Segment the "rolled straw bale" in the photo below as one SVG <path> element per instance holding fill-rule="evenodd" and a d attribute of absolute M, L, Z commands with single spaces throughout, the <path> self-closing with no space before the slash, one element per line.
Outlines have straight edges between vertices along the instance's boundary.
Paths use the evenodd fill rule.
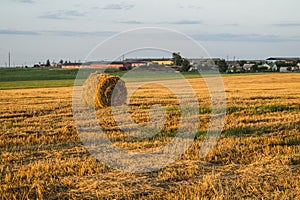
<path fill-rule="evenodd" d="M 95 72 L 91 74 L 85 82 L 83 88 L 82 97 L 85 104 L 89 106 L 94 106 L 98 108 L 103 108 L 111 106 L 111 105 L 116 106 L 124 104 L 126 101 L 127 95 L 127 91 L 125 86 L 125 82 L 120 79 L 119 77 L 115 76 L 111 76 L 107 74 L 98 72 Z"/>

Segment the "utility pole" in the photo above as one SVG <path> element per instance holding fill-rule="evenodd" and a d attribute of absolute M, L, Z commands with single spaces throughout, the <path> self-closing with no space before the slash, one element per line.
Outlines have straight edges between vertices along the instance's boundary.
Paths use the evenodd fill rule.
<path fill-rule="evenodd" d="M 10 53 L 9 51 L 8 58 L 8 66 L 10 69 L 11 58 Z"/>

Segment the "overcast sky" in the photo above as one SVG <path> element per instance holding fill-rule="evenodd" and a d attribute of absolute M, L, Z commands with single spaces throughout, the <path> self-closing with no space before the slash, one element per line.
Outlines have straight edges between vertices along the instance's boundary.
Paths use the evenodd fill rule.
<path fill-rule="evenodd" d="M 160 27 L 175 30 L 186 34 L 201 43 L 212 57 L 251 59 L 263 59 L 269 56 L 300 56 L 300 14 L 299 10 L 300 0 L 228 0 L 224 1 L 218 0 L 188 0 L 184 1 L 170 0 L 154 0 L 150 1 L 140 0 L 126 0 L 122 1 L 106 0 L 51 0 L 2 0 L 0 10 L 0 66 L 4 66 L 8 59 L 8 52 L 11 52 L 12 64 L 18 65 L 42 62 L 49 58 L 56 61 L 60 59 L 75 61 L 84 59 L 87 55 L 98 43 L 119 32 L 135 28 L 150 27 Z M 186 57 L 193 56 L 187 53 Z"/>

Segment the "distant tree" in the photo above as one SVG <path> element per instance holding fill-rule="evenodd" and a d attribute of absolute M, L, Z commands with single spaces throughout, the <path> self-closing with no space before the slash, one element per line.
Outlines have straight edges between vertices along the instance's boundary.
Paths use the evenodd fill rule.
<path fill-rule="evenodd" d="M 183 58 L 182 61 L 182 66 L 181 71 L 186 71 L 184 72 L 189 71 L 190 67 L 191 67 L 190 62 L 188 59 Z"/>
<path fill-rule="evenodd" d="M 182 66 L 183 59 L 182 58 L 180 55 L 180 53 L 173 53 L 172 56 L 172 60 L 174 64 L 174 65 L 178 66 Z"/>
<path fill-rule="evenodd" d="M 61 59 L 59 62 L 59 64 L 61 64 L 62 65 L 64 61 Z"/>
<path fill-rule="evenodd" d="M 222 72 L 220 73 L 225 72 L 228 70 L 228 66 L 225 60 L 223 59 L 219 60 L 218 60 L 214 63 L 218 66 L 219 70 L 219 72 Z"/>
<path fill-rule="evenodd" d="M 132 69 L 133 67 L 130 65 L 126 66 L 119 67 L 119 70 L 124 71 L 128 71 Z"/>
<path fill-rule="evenodd" d="M 119 70 L 124 71 L 128 70 L 125 68 L 127 67 L 121 66 L 123 67 L 119 67 Z"/>
<path fill-rule="evenodd" d="M 258 70 L 258 65 L 256 64 L 252 66 L 251 69 L 252 72 L 257 72 Z"/>
<path fill-rule="evenodd" d="M 180 71 L 189 71 L 190 67 L 191 67 L 190 62 L 189 60 L 180 56 L 180 53 L 173 53 L 172 56 L 172 61 L 175 66 L 181 66 Z"/>
<path fill-rule="evenodd" d="M 46 65 L 44 66 L 49 67 L 50 67 L 50 60 L 48 59 L 47 58 Z"/>
<path fill-rule="evenodd" d="M 292 67 L 297 65 L 297 62 L 295 61 L 285 62 L 287 61 L 276 61 L 275 63 L 279 68 L 282 67 L 290 67 L 288 66 Z"/>
<path fill-rule="evenodd" d="M 238 63 L 240 66 L 244 66 L 244 64 L 247 64 L 247 61 L 243 60 L 239 60 L 241 61 L 238 61 Z"/>

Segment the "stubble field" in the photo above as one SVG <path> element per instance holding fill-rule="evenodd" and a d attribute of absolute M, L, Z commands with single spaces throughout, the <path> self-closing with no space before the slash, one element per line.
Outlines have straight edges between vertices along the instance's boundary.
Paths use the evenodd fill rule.
<path fill-rule="evenodd" d="M 0 90 L 0 199 L 242 199 L 300 199 L 300 74 L 265 74 L 248 76 L 227 76 L 223 77 L 227 100 L 227 113 L 223 131 L 217 144 L 205 158 L 199 158 L 199 150 L 203 142 L 211 114 L 211 103 L 204 80 L 200 78 L 188 79 L 197 94 L 200 110 L 200 122 L 197 136 L 189 149 L 172 164 L 158 171 L 140 174 L 125 172 L 110 168 L 98 161 L 90 154 L 82 143 L 75 127 L 72 110 L 72 87 L 7 90 Z M 131 108 L 133 121 L 140 124 L 149 122 L 148 102 L 158 98 L 160 103 L 166 107 L 168 117 L 162 134 L 151 139 L 137 140 L 130 139 L 115 127 L 107 113 L 111 113 L 109 109 L 98 110 L 99 122 L 115 146 L 131 151 L 144 152 L 159 148 L 167 144 L 172 138 L 178 127 L 177 118 L 181 116 L 175 99 L 163 89 L 154 90 L 150 93 L 146 91 L 152 88 L 144 87 L 132 96 L 128 103 Z"/>

